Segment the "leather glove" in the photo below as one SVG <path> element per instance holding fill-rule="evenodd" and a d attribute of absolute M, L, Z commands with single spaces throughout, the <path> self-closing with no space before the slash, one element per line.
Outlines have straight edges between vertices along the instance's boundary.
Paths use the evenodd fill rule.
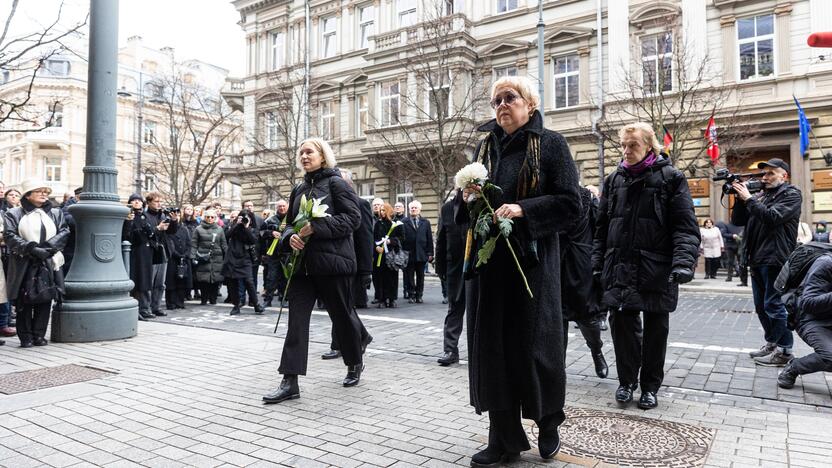
<path fill-rule="evenodd" d="M 602 273 L 602 271 L 598 270 L 596 270 L 592 272 L 592 275 L 593 281 L 600 281 Z"/>
<path fill-rule="evenodd" d="M 668 281 L 671 283 L 682 284 L 690 282 L 693 278 L 693 273 L 691 270 L 684 268 L 674 268 L 671 273 Z"/>
<path fill-rule="evenodd" d="M 34 247 L 31 252 L 32 255 L 41 260 L 45 260 L 51 257 L 55 253 L 50 252 L 50 250 L 44 248 L 38 247 Z"/>
<path fill-rule="evenodd" d="M 361 283 L 364 288 L 365 289 L 369 289 L 372 283 L 372 279 L 371 275 L 362 275 L 361 279 Z"/>

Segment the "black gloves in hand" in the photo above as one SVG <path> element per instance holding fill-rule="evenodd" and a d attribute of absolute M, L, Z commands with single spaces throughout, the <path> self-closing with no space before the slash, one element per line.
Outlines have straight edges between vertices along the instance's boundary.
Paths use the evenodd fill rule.
<path fill-rule="evenodd" d="M 674 268 L 671 273 L 668 281 L 671 283 L 682 284 L 690 282 L 693 278 L 693 273 L 691 270 L 684 268 Z"/>
<path fill-rule="evenodd" d="M 364 289 L 369 289 L 372 283 L 372 276 L 370 275 L 362 275 L 361 279 L 361 283 Z"/>
<path fill-rule="evenodd" d="M 31 252 L 32 255 L 41 260 L 45 260 L 49 258 L 55 254 L 54 249 L 47 249 L 39 247 L 34 247 Z"/>

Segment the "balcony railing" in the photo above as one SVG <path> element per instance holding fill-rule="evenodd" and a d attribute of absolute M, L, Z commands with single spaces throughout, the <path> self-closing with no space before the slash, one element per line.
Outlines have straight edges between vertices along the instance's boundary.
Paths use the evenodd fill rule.
<path fill-rule="evenodd" d="M 473 25 L 464 14 L 455 14 L 437 20 L 433 20 L 417 24 L 417 25 L 375 35 L 371 39 L 370 53 L 377 52 L 391 49 L 409 44 L 413 44 L 426 39 L 438 39 L 454 33 L 466 32 L 470 32 Z"/>
<path fill-rule="evenodd" d="M 41 144 L 41 143 L 50 144 L 69 143 L 69 133 L 67 129 L 63 127 L 49 127 L 36 132 L 29 132 L 25 134 L 29 142 Z"/>

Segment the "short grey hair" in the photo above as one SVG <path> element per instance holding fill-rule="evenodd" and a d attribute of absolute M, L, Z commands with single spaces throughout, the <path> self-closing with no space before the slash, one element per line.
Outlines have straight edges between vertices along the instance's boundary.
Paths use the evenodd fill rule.
<path fill-rule="evenodd" d="M 522 76 L 504 76 L 496 81 L 492 86 L 491 91 L 491 99 L 495 98 L 495 93 L 499 87 L 509 87 L 515 90 L 520 96 L 522 98 L 532 105 L 532 111 L 538 109 L 540 104 L 540 97 L 536 88 L 532 81 L 528 77 Z"/>
<path fill-rule="evenodd" d="M 412 208 L 414 206 L 420 209 L 422 209 L 422 204 L 418 200 L 414 200 L 410 202 L 408 206 Z"/>

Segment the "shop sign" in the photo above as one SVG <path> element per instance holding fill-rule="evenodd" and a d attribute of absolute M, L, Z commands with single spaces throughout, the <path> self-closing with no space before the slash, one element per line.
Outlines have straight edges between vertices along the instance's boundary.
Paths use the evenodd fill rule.
<path fill-rule="evenodd" d="M 832 211 L 832 192 L 813 192 L 814 202 L 814 212 L 825 211 Z"/>
<path fill-rule="evenodd" d="M 698 179 L 689 179 L 688 182 L 692 198 L 710 198 L 710 179 L 704 178 L 700 178 Z"/>
<path fill-rule="evenodd" d="M 832 169 L 826 169 L 824 170 L 820 170 L 812 171 L 813 186 L 813 190 L 832 190 Z"/>

